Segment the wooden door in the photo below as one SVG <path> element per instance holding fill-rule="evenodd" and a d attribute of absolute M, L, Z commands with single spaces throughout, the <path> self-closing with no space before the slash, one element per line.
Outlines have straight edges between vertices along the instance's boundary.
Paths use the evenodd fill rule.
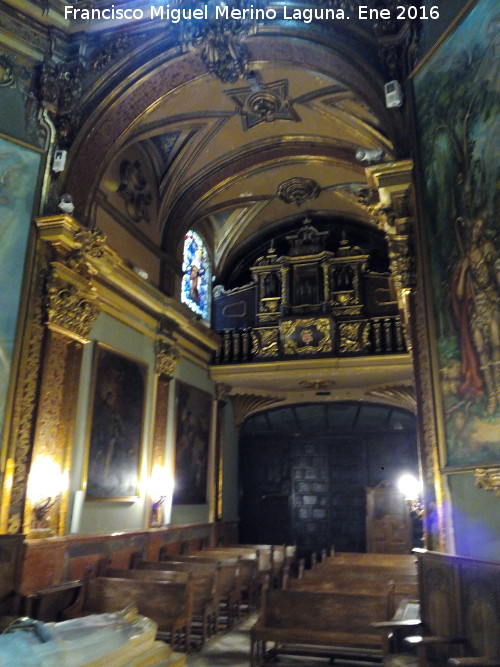
<path fill-rule="evenodd" d="M 366 521 L 367 551 L 381 553 L 410 553 L 412 545 L 412 527 L 409 509 L 402 493 L 398 489 L 391 487 L 380 486 L 366 489 Z"/>

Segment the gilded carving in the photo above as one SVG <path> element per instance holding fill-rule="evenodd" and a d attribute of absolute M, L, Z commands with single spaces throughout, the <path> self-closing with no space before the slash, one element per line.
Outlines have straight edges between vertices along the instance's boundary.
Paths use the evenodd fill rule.
<path fill-rule="evenodd" d="M 252 342 L 252 353 L 258 357 L 274 357 L 278 356 L 278 347 L 277 330 L 274 326 L 273 328 L 261 328 L 255 329 L 251 332 Z"/>
<path fill-rule="evenodd" d="M 29 332 L 29 339 L 24 351 L 21 363 L 20 378 L 14 405 L 9 445 L 14 461 L 14 468 L 10 498 L 10 506 L 6 512 L 7 518 L 7 532 L 16 533 L 21 529 L 23 515 L 31 449 L 33 421 L 35 416 L 39 375 L 41 371 L 41 361 L 44 326 L 42 294 L 42 284 L 40 280 L 35 296 L 33 306 L 33 315 Z"/>
<path fill-rule="evenodd" d="M 52 274 L 49 278 L 47 288 L 47 312 L 48 326 L 53 329 L 58 329 L 74 335 L 79 338 L 85 340 L 90 333 L 92 326 L 100 312 L 94 301 L 82 295 L 76 287 L 63 281 Z"/>
<path fill-rule="evenodd" d="M 162 338 L 158 338 L 157 343 L 156 368 L 158 374 L 171 378 L 174 374 L 180 355 L 176 346 Z"/>
<path fill-rule="evenodd" d="M 89 260 L 101 258 L 104 254 L 104 248 L 106 241 L 106 236 L 98 229 L 92 230 L 82 229 L 74 234 L 74 240 L 77 246 L 71 253 L 68 259 L 68 264 L 75 272 L 79 273 L 84 277 L 89 277 L 96 274 L 96 270 L 91 265 Z"/>
<path fill-rule="evenodd" d="M 123 36 L 114 37 L 102 45 L 102 47 L 94 57 L 91 66 L 94 71 L 99 72 L 106 68 L 121 56 L 134 47 L 136 43 L 140 40 L 140 36 L 121 35 Z"/>
<path fill-rule="evenodd" d="M 224 403 L 228 400 L 230 393 L 232 389 L 232 386 L 226 383 L 218 382 L 215 387 L 217 401 Z"/>
<path fill-rule="evenodd" d="M 295 319 L 282 321 L 280 324 L 280 332 L 284 353 L 290 355 L 305 355 L 331 352 L 333 348 L 332 337 L 332 324 L 329 318 L 308 318 L 306 319 Z"/>
<path fill-rule="evenodd" d="M 79 63 L 75 66 L 71 67 L 62 62 L 57 63 L 46 58 L 42 64 L 40 77 L 39 94 L 39 99 L 43 106 L 49 110 L 54 116 L 54 122 L 57 129 L 59 148 L 66 148 L 70 145 L 76 131 L 79 121 L 78 105 L 82 92 L 82 82 L 85 72 L 83 65 Z"/>
<path fill-rule="evenodd" d="M 495 468 L 479 468 L 474 471 L 476 482 L 476 486 L 483 489 L 493 491 L 497 497 L 500 497 L 500 466 Z"/>

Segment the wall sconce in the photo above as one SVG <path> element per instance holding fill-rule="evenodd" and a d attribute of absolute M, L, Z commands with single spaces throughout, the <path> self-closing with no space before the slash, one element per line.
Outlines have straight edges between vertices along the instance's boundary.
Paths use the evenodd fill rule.
<path fill-rule="evenodd" d="M 151 500 L 151 526 L 159 526 L 166 522 L 162 522 L 161 517 L 161 508 L 165 505 L 166 514 L 168 514 L 168 523 L 170 522 L 170 518 L 173 487 L 173 478 L 164 467 L 154 464 L 152 472 L 149 487 L 149 493 Z"/>
<path fill-rule="evenodd" d="M 420 496 L 421 496 L 422 486 L 420 481 L 414 476 L 408 473 L 406 473 L 399 478 L 397 484 L 398 488 L 405 498 L 409 508 L 410 512 L 415 514 L 419 518 L 423 517 L 425 509 Z"/>
<path fill-rule="evenodd" d="M 33 528 L 49 528 L 47 517 L 51 508 L 56 504 L 62 494 L 67 488 L 67 478 L 61 471 L 60 467 L 52 458 L 45 456 L 39 456 L 33 463 L 31 467 L 29 481 L 27 489 L 27 494 L 31 503 L 32 511 L 34 515 Z"/>

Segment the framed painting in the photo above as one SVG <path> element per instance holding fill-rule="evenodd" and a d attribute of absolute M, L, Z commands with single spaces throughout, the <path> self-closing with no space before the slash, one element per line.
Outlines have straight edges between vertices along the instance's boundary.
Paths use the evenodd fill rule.
<path fill-rule="evenodd" d="M 175 482 L 173 498 L 173 504 L 179 505 L 207 503 L 208 462 L 212 407 L 212 396 L 208 393 L 185 383 L 176 381 L 176 418 L 175 463 Z"/>
<path fill-rule="evenodd" d="M 86 499 L 107 500 L 129 500 L 138 496 L 139 484 L 139 469 L 141 457 L 146 391 L 147 368 L 145 364 L 108 347 L 101 343 L 96 343 L 94 354 L 92 392 L 86 480 Z"/>
<path fill-rule="evenodd" d="M 12 362 L 21 294 L 25 261 L 41 158 L 41 153 L 25 145 L 0 136 L 0 283 L 2 288 L 0 292 L 0 328 L 0 442 L 2 436 L 10 374 Z"/>
<path fill-rule="evenodd" d="M 469 6 L 452 30 L 415 72 L 413 80 L 424 204 L 424 223 L 429 265 L 428 297 L 432 303 L 439 376 L 435 378 L 438 412 L 441 417 L 441 450 L 444 467 L 461 469 L 498 462 L 500 458 L 500 286 L 500 228 L 498 224 L 498 175 L 500 171 L 500 97 L 498 73 L 498 4 L 496 0 L 479 0 Z"/>

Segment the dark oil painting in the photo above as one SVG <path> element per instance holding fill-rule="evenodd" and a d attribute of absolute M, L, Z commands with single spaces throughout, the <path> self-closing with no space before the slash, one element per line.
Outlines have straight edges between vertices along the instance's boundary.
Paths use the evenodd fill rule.
<path fill-rule="evenodd" d="M 176 430 L 175 453 L 175 481 L 173 499 L 173 504 L 181 505 L 194 504 L 205 504 L 207 500 L 207 478 L 212 398 L 210 394 L 185 383 L 176 381 Z"/>
<path fill-rule="evenodd" d="M 146 366 L 138 361 L 115 351 L 101 344 L 96 344 L 94 363 L 93 400 L 89 445 L 86 493 L 88 499 L 126 500 L 138 496 L 139 473 L 146 386 Z"/>

